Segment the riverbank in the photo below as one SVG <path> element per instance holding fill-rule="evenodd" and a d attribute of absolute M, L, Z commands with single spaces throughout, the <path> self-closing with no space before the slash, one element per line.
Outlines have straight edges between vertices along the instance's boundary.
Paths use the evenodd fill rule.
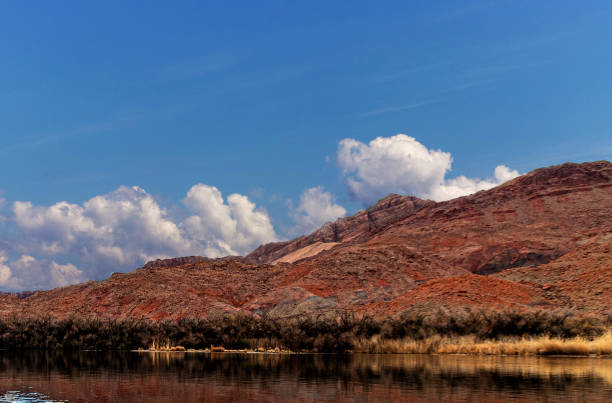
<path fill-rule="evenodd" d="M 421 340 L 407 339 L 381 339 L 378 335 L 368 339 L 356 340 L 353 344 L 353 348 L 346 352 L 355 353 L 396 354 L 439 354 L 493 355 L 566 356 L 578 356 L 587 357 L 591 356 L 612 357 L 612 329 L 604 334 L 591 340 L 583 337 L 577 337 L 568 339 L 554 338 L 547 336 L 515 338 L 507 338 L 499 340 L 479 340 L 473 335 L 458 337 L 450 337 L 436 336 Z M 203 349 L 189 349 L 182 346 L 160 345 L 153 344 L 149 349 L 139 349 L 138 352 L 149 352 L 160 353 L 175 352 L 198 353 L 256 353 L 279 354 L 312 353 L 317 351 L 303 351 L 297 352 L 281 348 L 277 346 L 273 348 L 260 346 L 255 348 L 231 349 L 220 346 L 213 346 Z M 259 342 L 265 344 L 265 339 Z"/>
<path fill-rule="evenodd" d="M 409 312 L 402 316 L 378 320 L 350 315 L 324 318 L 319 317 L 277 318 L 246 316 L 230 316 L 157 322 L 146 320 L 117 320 L 94 318 L 73 318 L 60 320 L 52 318 L 16 318 L 0 320 L 0 349 L 99 350 L 208 351 L 212 352 L 235 351 L 268 352 L 320 352 L 331 353 L 354 352 L 391 353 L 475 354 L 586 355 L 612 355 L 612 318 L 581 317 L 561 312 L 528 312 L 460 311 L 427 313 Z"/>
<path fill-rule="evenodd" d="M 355 342 L 354 348 L 346 352 L 355 353 L 398 354 L 435 354 L 439 355 L 450 354 L 480 355 L 563 356 L 574 356 L 587 357 L 591 356 L 612 357 L 612 330 L 602 336 L 591 340 L 580 337 L 569 339 L 553 338 L 546 336 L 527 338 L 499 340 L 485 340 L 479 341 L 473 336 L 467 336 L 456 338 L 450 338 L 437 336 L 423 340 L 402 339 L 400 340 L 373 338 L 366 340 L 359 340 Z M 279 348 L 263 348 L 227 349 L 220 346 L 213 346 L 203 349 L 187 349 L 182 346 L 153 346 L 148 349 L 140 349 L 135 351 L 142 352 L 164 353 L 173 352 L 198 353 L 255 353 L 278 354 L 297 354 L 293 351 Z M 298 353 L 311 353 L 315 351 L 302 351 Z"/>

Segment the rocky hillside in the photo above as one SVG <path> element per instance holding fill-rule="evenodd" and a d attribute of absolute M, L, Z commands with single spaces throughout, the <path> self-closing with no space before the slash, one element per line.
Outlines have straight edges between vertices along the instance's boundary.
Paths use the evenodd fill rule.
<path fill-rule="evenodd" d="M 414 213 L 423 207 L 435 203 L 428 200 L 422 200 L 415 197 L 392 194 L 380 200 L 375 206 L 366 210 L 362 210 L 350 217 L 338 219 L 335 223 L 327 223 L 311 234 L 288 241 L 264 244 L 246 256 L 246 260 L 255 263 L 270 263 L 282 261 L 290 262 L 314 255 L 340 243 L 364 241 L 377 231 Z"/>
<path fill-rule="evenodd" d="M 22 298 L 6 294 L 0 297 L 0 316 L 34 316 L 43 312 L 60 317 L 75 315 L 123 318 L 147 317 L 157 319 L 213 315 L 230 311 L 286 317 L 298 315 L 346 312 L 364 313 L 379 317 L 414 310 L 426 311 L 445 307 L 452 309 L 463 307 L 530 310 L 535 309 L 570 309 L 583 314 L 609 314 L 612 304 L 612 163 L 605 161 L 560 165 L 536 170 L 490 190 L 440 203 L 407 196 L 390 195 L 369 209 L 325 225 L 314 233 L 290 241 L 263 245 L 247 256 L 218 259 L 191 257 L 152 262 L 128 274 L 115 274 L 106 280 L 39 292 Z"/>

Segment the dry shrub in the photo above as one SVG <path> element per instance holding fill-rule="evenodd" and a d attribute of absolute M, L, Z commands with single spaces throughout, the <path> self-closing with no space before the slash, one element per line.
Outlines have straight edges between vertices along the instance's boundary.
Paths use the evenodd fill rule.
<path fill-rule="evenodd" d="M 407 312 L 399 317 L 376 320 L 366 316 L 360 317 L 350 314 L 343 314 L 336 317 L 311 317 L 305 316 L 288 319 L 240 315 L 158 322 L 147 320 L 116 320 L 92 318 L 73 318 L 61 320 L 50 318 L 16 318 L 0 321 L 0 349 L 86 349 L 109 350 L 145 349 L 155 345 L 157 349 L 182 346 L 186 349 L 205 349 L 213 345 L 231 349 L 252 349 L 330 352 L 359 351 L 377 353 L 561 354 L 612 354 L 612 333 L 605 333 L 609 323 L 599 318 L 582 318 L 566 312 L 495 312 L 462 310 L 457 312 L 441 311 L 430 314 L 419 312 Z"/>
<path fill-rule="evenodd" d="M 567 339 L 551 338 L 547 336 L 532 338 L 525 338 L 510 340 L 488 340 L 480 342 L 469 341 L 465 339 L 442 345 L 436 352 L 442 354 L 470 354 L 493 355 L 578 355 L 582 356 L 591 355 L 612 355 L 612 332 L 609 332 L 604 335 L 593 340 L 589 340 L 581 337 Z"/>

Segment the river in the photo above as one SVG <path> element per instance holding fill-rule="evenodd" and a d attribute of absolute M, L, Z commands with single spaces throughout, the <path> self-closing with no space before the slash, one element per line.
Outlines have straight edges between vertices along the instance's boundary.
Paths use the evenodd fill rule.
<path fill-rule="evenodd" d="M 0 402 L 123 402 L 127 403 L 162 402 L 318 402 L 488 402 L 555 402 L 612 402 L 612 358 L 525 357 L 345 354 L 341 355 L 307 354 L 186 353 L 85 352 L 5 351 L 0 353 Z"/>

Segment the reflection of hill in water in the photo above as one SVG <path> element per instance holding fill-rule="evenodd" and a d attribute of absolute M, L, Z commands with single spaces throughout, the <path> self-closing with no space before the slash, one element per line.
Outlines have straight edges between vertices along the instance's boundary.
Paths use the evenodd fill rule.
<path fill-rule="evenodd" d="M 57 400 L 108 402 L 112 401 L 133 402 L 207 401 L 216 402 L 243 401 L 299 401 L 304 402 L 327 401 L 407 401 L 430 402 L 508 401 L 542 402 L 547 401 L 612 401 L 612 359 L 574 358 L 441 356 L 415 355 L 343 355 L 188 354 L 177 353 L 64 353 L 27 351 L 23 353 L 3 353 L 0 357 L 0 388 L 2 392 L 27 385 Z"/>

